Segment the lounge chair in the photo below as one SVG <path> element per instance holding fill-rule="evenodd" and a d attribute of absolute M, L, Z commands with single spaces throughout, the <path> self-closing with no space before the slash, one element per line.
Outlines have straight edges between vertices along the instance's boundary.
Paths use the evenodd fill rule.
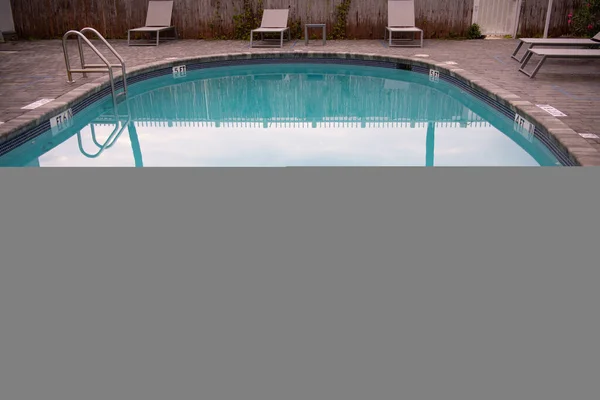
<path fill-rule="evenodd" d="M 546 48 L 532 48 L 528 49 L 520 68 L 519 71 L 533 79 L 547 58 L 568 58 L 600 58 L 600 49 L 568 49 Z M 525 72 L 525 67 L 534 54 L 542 57 L 539 62 L 531 73 Z"/>
<path fill-rule="evenodd" d="M 600 46 L 600 31 L 592 38 L 577 39 L 559 38 L 521 38 L 516 48 L 510 57 L 522 64 L 524 61 L 527 54 L 527 50 L 537 46 L 567 47 L 599 46 Z M 524 44 L 529 44 L 529 46 L 520 58 L 517 57 L 517 54 L 523 45 Z"/>
<path fill-rule="evenodd" d="M 132 44 L 135 45 L 152 45 L 159 46 L 160 32 L 171 30 L 173 31 L 173 37 L 168 39 L 175 39 L 177 35 L 176 28 L 171 24 L 173 4 L 173 1 L 149 1 L 146 22 L 144 27 L 137 28 L 128 30 L 128 44 L 130 47 L 130 36 L 131 32 L 141 32 L 156 33 L 156 43 L 148 43 Z"/>
<path fill-rule="evenodd" d="M 415 26 L 415 13 L 414 0 L 390 0 L 388 3 L 388 26 L 386 26 L 384 36 L 384 42 L 386 39 L 389 31 L 389 47 L 423 47 L 423 30 Z M 414 41 L 414 33 L 420 33 L 420 45 L 405 45 L 393 44 L 393 33 L 400 32 L 402 33 L 409 32 L 413 34 L 413 39 L 410 41 Z M 411 40 L 409 39 L 395 39 L 404 41 Z"/>
<path fill-rule="evenodd" d="M 253 37 L 254 33 L 261 33 L 261 41 L 264 41 L 264 33 L 280 33 L 280 40 L 279 45 L 261 45 L 256 47 L 283 47 L 284 33 L 288 31 L 288 40 L 291 40 L 291 33 L 290 29 L 287 25 L 288 23 L 289 9 L 264 9 L 263 15 L 260 27 L 251 31 L 250 43 L 250 47 L 254 47 Z"/>

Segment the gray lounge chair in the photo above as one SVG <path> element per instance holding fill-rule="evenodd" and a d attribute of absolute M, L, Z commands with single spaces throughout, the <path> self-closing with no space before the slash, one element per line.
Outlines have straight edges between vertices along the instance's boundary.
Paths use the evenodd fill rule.
<path fill-rule="evenodd" d="M 173 31 L 173 37 L 168 39 L 175 39 L 177 35 L 176 28 L 171 24 L 173 4 L 173 1 L 149 1 L 146 22 L 144 27 L 137 28 L 128 30 L 128 46 L 132 45 L 130 42 L 130 36 L 131 32 L 135 32 L 156 33 L 156 42 L 147 43 L 147 42 L 132 44 L 135 45 L 153 45 L 158 46 L 160 39 L 160 32 L 171 30 Z"/>
<path fill-rule="evenodd" d="M 568 49 L 546 48 L 534 48 L 532 49 L 528 49 L 520 68 L 519 71 L 533 79 L 547 58 L 600 58 L 600 49 Z M 539 62 L 531 73 L 526 72 L 525 68 L 531 58 L 534 54 L 542 57 Z"/>
<path fill-rule="evenodd" d="M 291 33 L 288 23 L 289 9 L 264 9 L 263 15 L 260 27 L 253 30 L 251 30 L 250 47 L 283 47 L 284 33 L 288 31 L 288 40 L 291 40 Z M 254 46 L 253 37 L 254 33 L 261 33 L 261 40 L 264 41 L 264 33 L 280 33 L 280 40 L 279 45 L 264 45 Z"/>
<path fill-rule="evenodd" d="M 600 31 L 592 38 L 577 39 L 559 38 L 521 38 L 516 48 L 510 57 L 522 64 L 527 56 L 527 50 L 537 46 L 566 47 L 600 46 Z M 520 58 L 517 57 L 517 54 L 523 45 L 524 44 L 529 44 L 529 46 Z"/>
<path fill-rule="evenodd" d="M 384 40 L 385 42 L 389 31 L 389 47 L 423 47 L 423 30 L 415 26 L 415 13 L 414 0 L 390 0 L 388 3 L 388 24 L 385 29 Z M 409 44 L 407 45 L 393 44 L 393 34 L 398 32 L 403 33 L 413 33 L 413 39 L 410 41 L 414 41 L 414 33 L 420 33 L 420 45 Z M 396 39 L 396 41 L 406 41 L 411 39 Z"/>

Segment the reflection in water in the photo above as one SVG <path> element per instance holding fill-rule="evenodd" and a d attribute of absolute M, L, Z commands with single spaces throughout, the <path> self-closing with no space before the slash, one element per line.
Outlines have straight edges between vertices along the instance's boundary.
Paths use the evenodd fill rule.
<path fill-rule="evenodd" d="M 112 148 L 126 128 L 128 128 L 131 121 L 130 113 L 128 113 L 127 121 L 121 122 L 117 116 L 115 115 L 114 128 L 106 140 L 101 145 L 96 136 L 96 124 L 92 122 L 88 125 L 90 129 L 90 135 L 93 143 L 99 150 L 95 153 L 88 153 L 83 147 L 81 130 L 77 132 L 77 139 L 80 152 L 86 157 L 91 158 L 95 158 L 99 156 L 107 149 Z"/>
<path fill-rule="evenodd" d="M 287 165 L 434 165 L 434 151 L 437 165 L 522 165 L 555 164 L 545 153 L 520 137 L 507 136 L 491 124 L 485 109 L 461 95 L 459 90 L 450 86 L 428 84 L 427 78 L 403 71 L 377 69 L 378 73 L 357 66 L 343 74 L 335 73 L 339 68 L 320 66 L 307 73 L 300 73 L 306 66 L 276 66 L 280 73 L 268 73 L 276 67 L 257 66 L 237 70 L 238 75 L 225 76 L 234 69 L 215 69 L 182 82 L 166 79 L 130 86 L 130 97 L 119 105 L 118 116 L 110 109 L 103 114 L 99 110 L 92 120 L 85 121 L 72 132 L 65 133 L 62 142 L 40 155 L 32 151 L 18 159 L 21 165 L 40 156 L 40 165 L 131 165 L 137 167 L 148 165 L 276 166 Z"/>
<path fill-rule="evenodd" d="M 128 125 L 128 129 L 130 141 L 135 163 L 135 167 L 143 167 L 143 162 L 139 139 L 135 125 L 132 121 Z"/>
<path fill-rule="evenodd" d="M 315 127 L 345 126 L 349 127 L 394 126 L 431 122 L 444 122 L 464 127 L 469 123 L 479 126 L 490 126 L 485 120 L 460 103 L 432 88 L 421 84 L 369 76 L 286 74 L 267 74 L 251 76 L 233 76 L 187 82 L 158 89 L 133 98 L 129 101 L 133 120 L 157 123 L 191 122 L 196 126 L 241 126 L 248 127 L 269 124 L 276 126 Z"/>
<path fill-rule="evenodd" d="M 427 127 L 426 148 L 426 166 L 434 166 L 434 156 L 435 128 L 435 124 L 430 122 Z"/>

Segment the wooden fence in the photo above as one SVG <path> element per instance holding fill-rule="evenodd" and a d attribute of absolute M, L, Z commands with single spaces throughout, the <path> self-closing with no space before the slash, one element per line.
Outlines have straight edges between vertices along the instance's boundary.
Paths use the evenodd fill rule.
<path fill-rule="evenodd" d="M 544 30 L 548 5 L 548 0 L 524 0 L 524 4 L 521 15 L 519 33 L 523 37 L 530 37 L 541 36 Z M 585 2 L 585 0 L 554 0 L 553 4 L 550 24 L 548 33 L 549 37 L 563 35 L 569 33 L 568 26 L 568 20 L 567 15 Z"/>
<path fill-rule="evenodd" d="M 265 8 L 290 8 L 290 25 L 295 36 L 300 35 L 304 23 L 327 23 L 328 35 L 336 32 L 335 25 L 341 26 L 344 36 L 351 39 L 382 39 L 387 19 L 387 0 L 351 0 L 346 19 L 338 17 L 339 7 L 349 0 L 174 0 L 172 23 L 177 27 L 181 39 L 240 38 L 260 23 L 260 9 Z M 16 32 L 23 38 L 60 38 L 66 31 L 90 26 L 95 28 L 108 38 L 124 38 L 129 28 L 143 26 L 145 22 L 148 0 L 11 0 Z M 472 20 L 473 0 L 415 0 L 416 24 L 424 29 L 426 38 L 442 38 L 464 36 Z M 548 0 L 525 0 L 521 16 L 520 33 L 529 37 L 543 33 Z M 550 31 L 551 36 L 568 33 L 566 14 L 585 0 L 554 0 L 554 9 Z"/>

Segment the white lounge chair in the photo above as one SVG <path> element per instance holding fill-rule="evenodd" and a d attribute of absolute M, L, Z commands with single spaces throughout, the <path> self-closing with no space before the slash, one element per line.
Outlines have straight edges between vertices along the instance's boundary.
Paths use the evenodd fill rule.
<path fill-rule="evenodd" d="M 528 49 L 520 68 L 519 71 L 533 79 L 547 58 L 600 58 L 600 49 L 568 49 L 546 48 L 535 48 L 531 49 Z M 526 72 L 524 68 L 534 54 L 542 57 L 539 62 L 531 73 Z"/>
<path fill-rule="evenodd" d="M 156 33 L 156 43 L 137 43 L 133 45 L 152 45 L 159 46 L 160 32 L 171 30 L 173 31 L 173 37 L 168 39 L 175 39 L 177 35 L 176 28 L 171 24 L 173 4 L 173 1 L 149 1 L 146 22 L 144 27 L 137 28 L 128 30 L 128 45 L 131 45 L 130 40 L 130 36 L 131 32 L 137 32 Z"/>
<path fill-rule="evenodd" d="M 264 33 L 280 33 L 280 40 L 279 45 L 260 45 L 255 47 L 283 47 L 284 33 L 288 31 L 288 40 L 291 40 L 291 33 L 288 23 L 289 9 L 264 9 L 263 15 L 260 27 L 251 31 L 250 42 L 250 47 L 254 47 L 253 37 L 254 33 L 261 33 L 261 41 L 264 41 Z"/>
<path fill-rule="evenodd" d="M 528 50 L 536 46 L 568 47 L 600 46 L 600 31 L 592 38 L 577 39 L 559 38 L 521 38 L 516 48 L 510 57 L 522 64 L 524 61 Z M 523 45 L 524 44 L 529 44 L 529 46 L 520 58 L 517 57 L 517 54 Z"/>
<path fill-rule="evenodd" d="M 390 0 L 388 3 L 388 24 L 385 29 L 384 38 L 385 41 L 389 31 L 389 47 L 423 47 L 423 30 L 415 26 L 415 13 L 414 0 Z M 414 33 L 420 33 L 420 45 L 416 45 L 412 44 L 406 45 L 393 44 L 393 34 L 398 32 L 403 33 L 413 33 L 413 39 L 396 39 L 394 40 L 408 41 L 406 40 L 414 41 Z"/>

